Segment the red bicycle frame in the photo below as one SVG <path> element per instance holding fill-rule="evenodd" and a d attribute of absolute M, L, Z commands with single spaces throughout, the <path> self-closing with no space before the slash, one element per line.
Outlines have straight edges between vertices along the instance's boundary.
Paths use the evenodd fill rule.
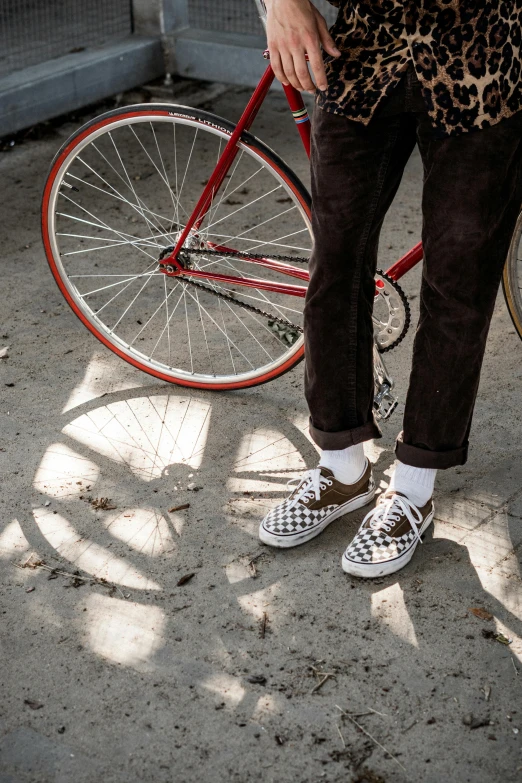
<path fill-rule="evenodd" d="M 223 151 L 195 207 L 179 237 L 171 253 L 159 262 L 167 276 L 184 276 L 243 286 L 301 297 L 306 295 L 306 287 L 260 279 L 248 278 L 184 268 L 177 258 L 191 232 L 195 232 L 199 229 L 239 150 L 238 143 L 244 131 L 248 131 L 254 121 L 275 77 L 270 63 L 262 76 Z M 300 92 L 290 85 L 282 85 L 307 155 L 310 156 L 310 120 Z M 250 257 L 247 252 L 241 255 L 242 260 L 263 266 L 285 275 L 305 280 L 309 279 L 308 272 L 268 257 Z M 385 272 L 388 276 L 397 281 L 422 259 L 423 254 L 422 243 L 419 242 Z M 233 250 L 237 254 L 241 251 L 222 245 L 208 243 L 209 249 L 225 252 Z"/>

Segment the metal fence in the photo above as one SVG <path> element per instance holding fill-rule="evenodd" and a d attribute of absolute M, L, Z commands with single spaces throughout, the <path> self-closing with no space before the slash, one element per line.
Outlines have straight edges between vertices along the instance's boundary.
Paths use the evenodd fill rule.
<path fill-rule="evenodd" d="M 162 4 L 176 0 L 0 0 L 0 137 L 85 106 L 156 78 L 165 73 L 165 60 L 161 34 Z"/>
<path fill-rule="evenodd" d="M 97 46 L 126 37 L 132 30 L 132 0 L 48 0 L 0 0 L 0 76 L 73 52 L 77 52 L 92 46 Z"/>
<path fill-rule="evenodd" d="M 256 0 L 164 0 L 177 8 L 183 21 L 168 39 L 167 49 L 174 54 L 174 71 L 180 75 L 207 80 L 252 86 L 257 83 L 266 65 L 262 55 L 266 42 L 263 26 L 259 18 Z M 313 0 L 330 25 L 334 22 L 338 10 L 325 0 Z"/>
<path fill-rule="evenodd" d="M 0 0 L 0 137 L 94 102 L 156 78 L 168 71 L 187 77 L 253 86 L 267 66 L 262 54 L 266 41 L 255 0 Z M 313 0 L 331 25 L 337 10 L 325 0 Z"/>
<path fill-rule="evenodd" d="M 261 35 L 263 31 L 254 0 L 189 0 L 189 25 L 196 28 L 224 32 L 244 33 Z"/>
<path fill-rule="evenodd" d="M 191 27 L 208 30 L 259 35 L 264 32 L 259 18 L 254 0 L 188 0 L 189 22 Z M 314 0 L 315 4 L 325 16 L 330 25 L 335 20 L 336 10 L 327 0 Z"/>

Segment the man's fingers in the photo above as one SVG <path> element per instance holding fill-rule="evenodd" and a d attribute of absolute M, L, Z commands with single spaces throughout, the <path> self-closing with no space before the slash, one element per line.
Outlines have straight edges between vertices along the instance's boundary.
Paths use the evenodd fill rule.
<path fill-rule="evenodd" d="M 340 50 L 338 49 L 328 31 L 328 28 L 325 20 L 318 12 L 317 17 L 317 25 L 320 41 L 323 48 L 327 53 L 335 57 L 339 57 L 341 54 Z"/>
<path fill-rule="evenodd" d="M 270 62 L 276 78 L 283 84 L 288 85 L 289 83 L 284 72 L 279 52 L 276 50 L 274 51 L 270 50 Z"/>
<path fill-rule="evenodd" d="M 293 53 L 294 66 L 296 74 L 302 86 L 302 89 L 315 94 L 315 86 L 310 76 L 304 50 L 303 52 Z"/>
<path fill-rule="evenodd" d="M 321 45 L 327 53 L 336 57 L 342 54 L 336 47 L 328 31 L 325 19 L 311 2 L 296 2 L 292 0 L 284 1 L 278 3 L 268 3 L 267 28 L 267 38 L 273 72 L 277 79 L 284 84 L 290 84 L 297 90 L 315 93 L 316 89 L 313 78 L 321 90 L 325 90 L 327 86 Z M 308 54 L 313 80 L 310 73 L 306 58 Z"/>
<path fill-rule="evenodd" d="M 308 51 L 308 56 L 313 75 L 318 89 L 321 90 L 326 90 L 327 86 L 327 81 L 322 56 L 318 46 L 313 46 Z"/>
<path fill-rule="evenodd" d="M 296 89 L 300 91 L 304 89 L 300 82 L 295 70 L 292 54 L 289 52 L 282 51 L 280 52 L 283 70 L 287 81 Z"/>

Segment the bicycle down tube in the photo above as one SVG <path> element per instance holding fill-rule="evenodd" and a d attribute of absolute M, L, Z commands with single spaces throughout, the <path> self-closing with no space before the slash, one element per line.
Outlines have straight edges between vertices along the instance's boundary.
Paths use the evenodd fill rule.
<path fill-rule="evenodd" d="M 195 207 L 179 237 L 173 250 L 159 262 L 165 275 L 174 276 L 182 275 L 228 284 L 240 285 L 278 293 L 283 293 L 304 298 L 306 291 L 306 287 L 283 283 L 277 283 L 262 279 L 242 278 L 235 276 L 184 268 L 177 259 L 178 255 L 191 233 L 199 229 L 231 166 L 239 150 L 238 144 L 244 131 L 251 127 L 274 79 L 273 71 L 269 63 L 223 151 Z M 282 274 L 304 280 L 308 280 L 308 273 L 275 259 L 250 257 L 247 252 L 241 255 L 242 260 L 264 266 Z M 288 88 L 287 98 L 296 111 L 306 111 L 300 93 L 293 88 Z M 226 252 L 234 249 L 226 246 L 208 243 L 209 249 Z M 309 126 L 306 131 L 300 132 L 306 149 L 309 153 Z M 304 143 L 308 135 L 308 147 Z M 296 94 L 289 96 L 290 91 Z"/>
<path fill-rule="evenodd" d="M 197 232 L 204 220 L 239 150 L 238 144 L 244 131 L 249 131 L 270 88 L 275 77 L 271 65 L 269 63 L 227 143 L 197 203 L 184 228 L 181 232 L 172 251 L 159 262 L 165 275 L 175 277 L 180 275 L 228 284 L 232 284 L 301 297 L 305 297 L 306 287 L 282 283 L 275 283 L 267 280 L 235 276 L 184 268 L 177 258 L 191 232 Z M 301 94 L 293 85 L 283 85 L 283 89 L 295 122 L 307 156 L 310 157 L 310 119 Z M 388 276 L 397 281 L 417 264 L 423 257 L 422 243 L 420 241 L 402 257 L 385 271 Z M 287 276 L 308 280 L 308 273 L 290 265 L 269 257 L 253 258 L 246 252 L 241 254 L 241 260 L 263 266 Z M 235 249 L 222 245 L 207 243 L 209 249 L 225 253 Z M 268 49 L 264 51 L 264 58 L 269 59 Z"/>

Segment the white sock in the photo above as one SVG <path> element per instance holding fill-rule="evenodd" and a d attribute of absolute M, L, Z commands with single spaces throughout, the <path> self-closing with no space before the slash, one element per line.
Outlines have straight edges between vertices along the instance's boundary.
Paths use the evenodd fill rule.
<path fill-rule="evenodd" d="M 366 461 L 364 450 L 363 443 L 337 450 L 322 450 L 319 465 L 330 469 L 338 481 L 344 484 L 352 484 L 357 482 L 362 476 L 366 468 Z"/>
<path fill-rule="evenodd" d="M 420 468 L 407 465 L 397 460 L 388 489 L 392 489 L 401 492 L 418 507 L 424 506 L 432 496 L 434 488 L 434 484 L 437 470 L 433 469 Z"/>

